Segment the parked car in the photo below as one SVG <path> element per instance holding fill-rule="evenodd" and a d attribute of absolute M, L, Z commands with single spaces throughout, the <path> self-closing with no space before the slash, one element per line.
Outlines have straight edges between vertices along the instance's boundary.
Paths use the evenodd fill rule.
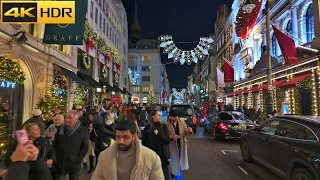
<path fill-rule="evenodd" d="M 212 134 L 213 135 L 215 140 L 229 139 L 240 138 L 242 133 L 247 129 L 249 129 L 253 127 L 253 123 L 247 116 L 240 112 L 234 111 L 222 111 L 217 114 L 216 117 L 212 117 L 208 119 L 206 119 L 205 126 L 205 130 Z"/>
<path fill-rule="evenodd" d="M 198 122 L 193 106 L 188 104 L 173 104 L 175 105 L 171 105 L 170 110 L 171 111 L 173 110 L 177 112 L 180 120 L 184 120 L 188 127 L 191 127 L 195 135 L 197 131 L 197 126 Z"/>
<path fill-rule="evenodd" d="M 319 140 L 320 134 L 320 117 L 286 116 L 277 116 L 265 122 L 258 127 L 244 132 L 241 138 L 240 148 L 243 160 L 247 162 L 251 162 L 255 161 L 265 166 L 279 175 L 284 179 L 289 180 L 320 180 L 320 144 Z"/>

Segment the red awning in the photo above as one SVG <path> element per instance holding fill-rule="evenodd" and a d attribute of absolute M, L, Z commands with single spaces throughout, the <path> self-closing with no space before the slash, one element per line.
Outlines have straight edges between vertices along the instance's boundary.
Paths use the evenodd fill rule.
<path fill-rule="evenodd" d="M 230 97 L 231 97 L 235 95 L 235 92 L 230 92 L 232 93 L 229 93 L 225 96 Z"/>
<path fill-rule="evenodd" d="M 311 76 L 312 76 L 312 73 L 307 73 L 309 74 L 305 74 L 297 76 L 283 84 L 278 87 L 283 88 L 295 87 L 298 82 L 302 80 Z"/>
<path fill-rule="evenodd" d="M 250 91 L 253 93 L 256 93 L 260 91 L 261 90 L 267 90 L 268 86 L 267 84 L 264 84 Z M 280 80 L 273 82 L 272 85 L 273 86 L 275 87 L 280 85 L 286 81 L 287 80 Z"/>
<path fill-rule="evenodd" d="M 242 89 L 237 91 L 236 90 L 235 95 L 246 94 L 248 93 L 248 89 Z"/>

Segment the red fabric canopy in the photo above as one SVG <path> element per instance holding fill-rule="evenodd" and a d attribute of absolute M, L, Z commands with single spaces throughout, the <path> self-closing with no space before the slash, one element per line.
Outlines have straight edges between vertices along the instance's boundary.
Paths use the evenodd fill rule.
<path fill-rule="evenodd" d="M 307 73 L 309 74 L 305 74 L 297 76 L 283 84 L 278 87 L 282 88 L 286 88 L 295 87 L 298 82 L 302 80 L 311 76 L 312 76 L 312 73 Z"/>
<path fill-rule="evenodd" d="M 252 93 L 256 93 L 260 91 L 261 90 L 267 90 L 268 86 L 267 84 L 264 84 L 252 90 L 251 89 L 253 88 L 250 89 Z M 276 82 L 272 83 L 272 86 L 276 87 L 277 86 L 278 86 L 286 81 L 287 80 L 277 80 L 279 81 L 274 81 Z"/>

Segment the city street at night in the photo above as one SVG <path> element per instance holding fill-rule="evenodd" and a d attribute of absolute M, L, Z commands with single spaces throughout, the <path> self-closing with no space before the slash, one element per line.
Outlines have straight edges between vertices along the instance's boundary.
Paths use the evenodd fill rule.
<path fill-rule="evenodd" d="M 247 163 L 243 162 L 239 146 L 239 140 L 229 141 L 215 141 L 211 135 L 203 130 L 203 128 L 198 127 L 198 134 L 193 136 L 188 136 L 188 146 L 189 166 L 190 166 L 189 170 L 183 172 L 183 180 L 194 180 L 198 179 L 205 180 L 281 180 L 281 178 L 262 166 L 257 163 Z M 90 174 L 89 176 L 86 169 L 82 169 L 81 180 L 86 180 L 90 178 Z"/>

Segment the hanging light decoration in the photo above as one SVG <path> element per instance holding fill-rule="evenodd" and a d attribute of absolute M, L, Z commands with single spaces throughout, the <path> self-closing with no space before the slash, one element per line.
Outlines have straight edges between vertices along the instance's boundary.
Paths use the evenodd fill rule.
<path fill-rule="evenodd" d="M 135 72 L 133 72 L 129 67 L 128 72 L 130 82 L 134 85 L 136 84 L 139 76 L 139 73 Z"/>
<path fill-rule="evenodd" d="M 172 39 L 172 36 L 168 35 L 163 35 L 158 38 L 160 42 L 160 47 L 164 48 L 163 52 L 168 54 L 168 59 L 172 58 L 175 62 L 179 61 L 182 64 L 187 63 L 189 66 L 192 62 L 197 63 L 199 59 L 203 59 L 207 56 L 209 55 L 209 51 L 211 48 L 214 41 L 212 38 L 208 37 L 200 37 L 200 39 L 199 43 L 193 50 L 189 51 L 184 51 L 178 48 L 177 48 Z"/>

